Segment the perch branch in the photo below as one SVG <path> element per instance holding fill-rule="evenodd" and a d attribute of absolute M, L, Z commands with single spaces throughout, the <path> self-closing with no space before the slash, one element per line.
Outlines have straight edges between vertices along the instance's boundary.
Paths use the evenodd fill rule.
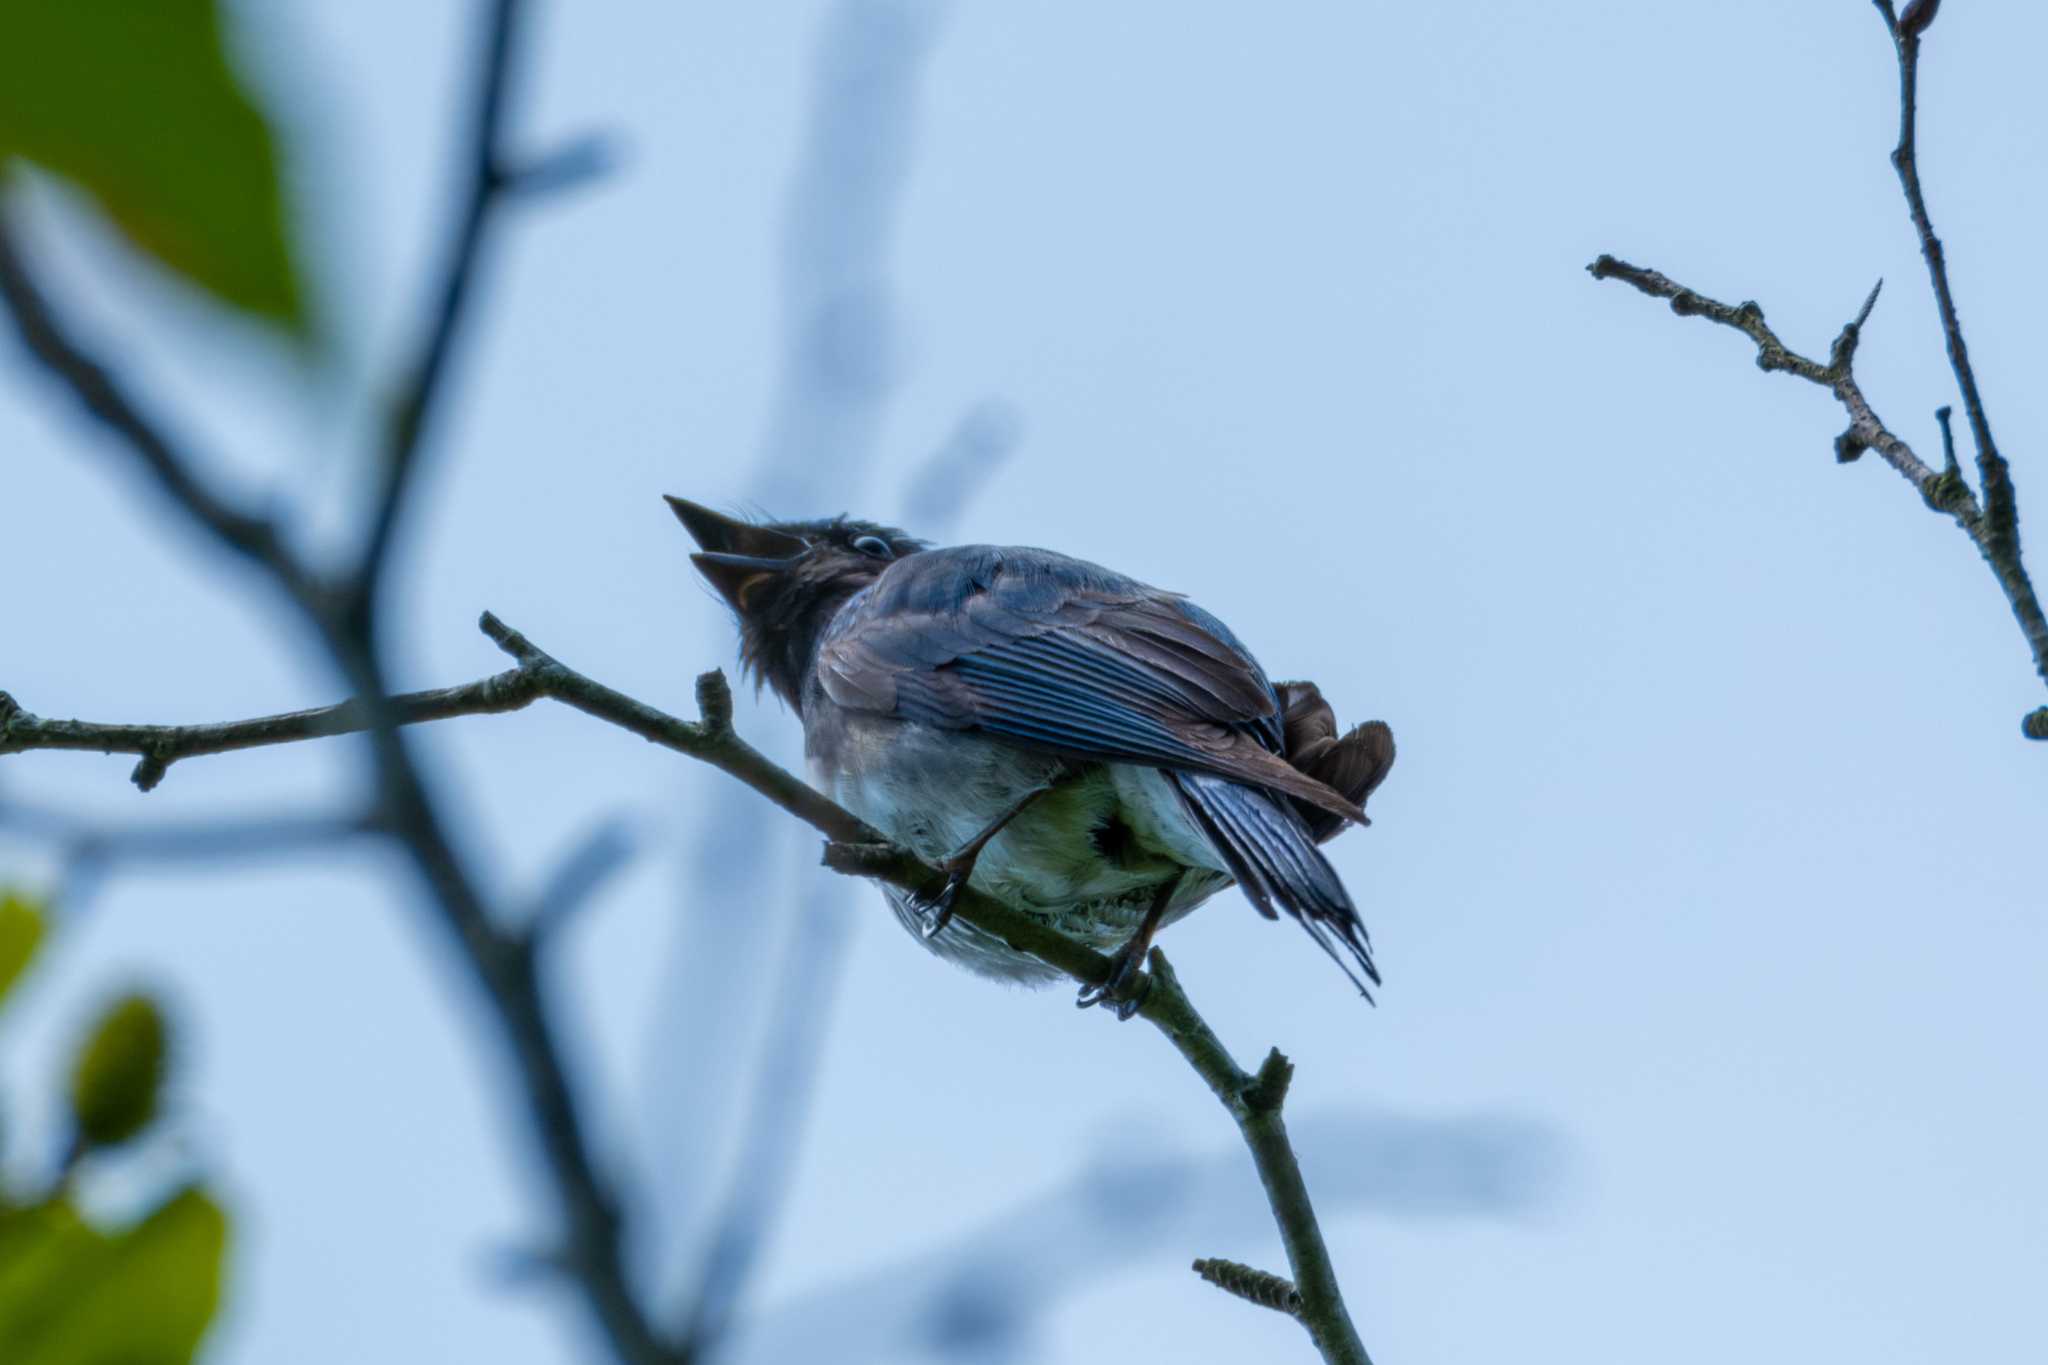
<path fill-rule="evenodd" d="M 2048 685 L 2048 620 L 2021 557 L 2016 494 L 2008 464 L 1995 445 L 1978 382 L 1967 351 L 1940 241 L 1935 235 L 1919 176 L 1916 138 L 1918 66 L 1921 43 L 1938 10 L 1938 0 L 1914 0 L 1900 16 L 1890 0 L 1873 0 L 1895 45 L 1900 75 L 1899 140 L 1891 155 L 1928 270 L 1947 349 L 1974 446 L 1979 488 L 1971 490 L 1956 461 L 1948 407 L 1937 412 L 1945 454 L 1939 473 L 1880 420 L 1858 384 L 1853 368 L 1856 346 L 1878 291 L 1837 336 L 1825 364 L 1794 352 L 1774 333 L 1753 301 L 1730 307 L 1655 272 L 1603 254 L 1587 268 L 1596 280 L 1618 279 L 1653 297 L 1666 299 L 1678 315 L 1702 317 L 1744 333 L 1756 344 L 1759 369 L 1789 373 L 1829 390 L 1848 412 L 1849 424 L 1834 442 L 1838 461 L 1849 462 L 1871 448 L 1913 485 L 1929 508 L 1952 518 L 1977 549 L 1996 579 L 2031 653 L 2037 676 Z M 2021 732 L 2030 739 L 2048 740 L 2048 705 L 2025 715 Z"/>
<path fill-rule="evenodd" d="M 823 861 L 835 871 L 930 895 L 943 885 L 946 873 L 898 846 L 753 748 L 731 726 L 731 693 L 722 672 L 707 672 L 697 682 L 699 718 L 692 723 L 664 713 L 569 668 L 493 615 L 484 613 L 479 628 L 515 661 L 516 668 L 461 686 L 391 697 L 388 714 L 401 725 L 519 709 L 543 698 L 555 700 L 646 740 L 711 765 L 740 781 L 827 838 Z M 1204 1081 L 1235 1122 L 1255 1161 L 1301 1297 L 1297 1316 L 1329 1363 L 1370 1365 L 1349 1315 L 1281 1114 L 1292 1066 L 1275 1050 L 1254 1076 L 1241 1069 L 1189 1000 L 1165 956 L 1154 948 L 1146 971 L 1126 988 L 1127 996 Z M 354 703 L 218 725 L 180 727 L 45 721 L 0 701 L 0 754 L 55 748 L 172 756 L 177 759 L 371 729 L 369 712 Z M 1110 958 L 969 887 L 955 906 L 957 917 L 1087 984 L 1100 984 L 1110 974 Z"/>

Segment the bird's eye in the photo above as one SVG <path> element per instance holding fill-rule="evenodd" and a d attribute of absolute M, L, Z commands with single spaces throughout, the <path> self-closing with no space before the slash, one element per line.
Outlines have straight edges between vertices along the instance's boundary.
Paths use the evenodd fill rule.
<path fill-rule="evenodd" d="M 887 540 L 875 535 L 862 535 L 852 542 L 853 549 L 865 554 L 886 560 L 893 558 L 893 549 Z"/>

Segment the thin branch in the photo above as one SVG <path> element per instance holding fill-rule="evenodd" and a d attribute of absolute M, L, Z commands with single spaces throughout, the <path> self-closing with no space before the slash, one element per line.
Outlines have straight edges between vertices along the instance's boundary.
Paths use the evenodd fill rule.
<path fill-rule="evenodd" d="M 1604 254 L 1586 268 L 1596 280 L 1618 279 L 1651 296 L 1669 300 L 1673 312 L 1683 316 L 1699 316 L 1746 334 L 1756 345 L 1758 369 L 1788 373 L 1831 391 L 1849 412 L 1850 425 L 1835 442 L 1838 462 L 1854 461 L 1865 449 L 1874 449 L 1919 492 L 1932 508 L 1950 514 L 1972 535 L 1982 512 L 1968 487 L 1950 487 L 1899 437 L 1882 422 L 1862 392 L 1853 372 L 1853 359 L 1862 329 L 1879 293 L 1873 289 L 1855 318 L 1845 325 L 1830 348 L 1830 360 L 1824 364 L 1789 349 L 1765 321 L 1763 309 L 1752 300 L 1732 306 L 1707 297 L 1657 272 Z"/>
<path fill-rule="evenodd" d="M 1900 92 L 1899 140 L 1891 156 L 1925 260 L 1939 312 L 1948 356 L 1963 400 L 1966 417 L 1975 444 L 1987 517 L 1995 534 L 2016 534 L 2016 507 L 2005 461 L 1997 451 L 1975 373 L 1970 361 L 1947 272 L 1944 249 L 1933 227 L 1919 177 L 1917 154 L 1917 91 L 1919 50 L 1922 37 L 1934 17 L 1936 5 L 1917 0 L 1900 20 L 1893 17 L 1889 2 L 1876 4 L 1893 38 L 1899 66 Z"/>
<path fill-rule="evenodd" d="M 1961 395 L 1974 446 L 1985 520 L 1977 540 L 1981 552 L 1997 577 L 2031 646 L 2038 674 L 2048 683 L 2048 624 L 2023 565 L 2018 523 L 2017 495 L 2008 464 L 1996 446 L 1974 368 L 1970 360 L 1948 273 L 1944 248 L 1933 227 L 1920 178 L 1917 145 L 1918 70 L 1921 41 L 1938 13 L 1939 0 L 1915 0 L 1896 18 L 1889 0 L 1874 0 L 1893 40 L 1898 63 L 1900 100 L 1899 137 L 1891 156 L 1921 249 L 1940 316 L 1947 355 Z M 2038 708 L 2023 720 L 2023 732 L 2036 739 L 2048 738 L 2048 708 Z M 1950 440 L 1944 418 L 1944 439 Z"/>
<path fill-rule="evenodd" d="M 1763 311 L 1754 301 L 1730 306 L 1680 284 L 1659 272 L 1604 254 L 1587 267 L 1595 279 L 1618 279 L 1651 296 L 1669 300 L 1673 311 L 1682 316 L 1699 316 L 1743 333 L 1756 344 L 1759 369 L 1788 373 L 1829 390 L 1846 409 L 1850 424 L 1834 441 L 1837 461 L 1850 462 L 1872 448 L 1918 491 L 1928 508 L 1951 517 L 1983 555 L 2008 602 L 2032 654 L 2038 674 L 2048 683 L 2048 620 L 2021 561 L 2016 531 L 2006 536 L 1996 531 L 1987 505 L 1981 504 L 1955 465 L 1945 416 L 1942 420 L 1947 455 L 1938 473 L 1880 419 L 1855 378 L 1853 363 L 1862 328 L 1878 295 L 1874 288 L 1856 316 L 1837 335 L 1825 365 L 1788 348 L 1765 321 Z M 2022 722 L 2022 733 L 2032 739 L 2048 739 L 2048 706 L 2031 713 Z"/>
<path fill-rule="evenodd" d="M 505 119 L 512 62 L 525 9 L 522 0 L 492 0 L 485 26 L 478 92 L 466 141 L 466 182 L 462 209 L 424 336 L 396 392 L 379 465 L 379 485 L 353 589 L 355 614 L 365 614 L 376 594 L 419 461 L 422 437 L 435 410 L 458 332 L 466 315 L 493 211 L 515 179 L 505 147 Z"/>
<path fill-rule="evenodd" d="M 0 755 L 38 749 L 52 749 L 132 754 L 141 757 L 130 777 L 142 791 L 154 790 L 177 760 L 321 737 L 363 732 L 372 728 L 371 709 L 358 701 L 220 724 L 176 725 L 107 724 L 76 720 L 48 720 L 24 711 L 12 697 L 0 691 Z M 531 678 L 515 668 L 461 687 L 415 692 L 386 698 L 397 723 L 408 724 L 460 716 L 518 709 L 535 700 Z"/>
<path fill-rule="evenodd" d="M 567 667 L 488 612 L 479 626 L 519 667 L 464 686 L 392 698 L 392 716 L 404 724 L 517 709 L 545 696 L 727 773 L 828 838 L 824 863 L 840 873 L 879 880 L 908 891 L 935 894 L 946 874 L 898 846 L 753 748 L 731 726 L 731 693 L 722 672 L 708 672 L 698 679 L 699 720 L 691 723 L 666 714 Z M 1193 1006 L 1164 955 L 1156 949 L 1125 994 L 1205 1082 L 1236 1123 L 1257 1167 L 1301 1296 L 1300 1320 L 1329 1363 L 1370 1365 L 1345 1304 L 1281 1113 L 1292 1067 L 1275 1051 L 1255 1076 L 1244 1072 Z M 57 748 L 136 752 L 143 743 L 174 749 L 180 757 L 366 729 L 369 723 L 362 707 L 348 703 L 314 711 L 206 727 L 95 726 L 84 722 L 49 723 L 18 714 L 0 720 L 0 753 Z M 1107 980 L 1110 958 L 969 887 L 957 902 L 957 917 L 1088 985 Z M 526 987 L 491 985 L 512 1000 L 527 1000 Z"/>

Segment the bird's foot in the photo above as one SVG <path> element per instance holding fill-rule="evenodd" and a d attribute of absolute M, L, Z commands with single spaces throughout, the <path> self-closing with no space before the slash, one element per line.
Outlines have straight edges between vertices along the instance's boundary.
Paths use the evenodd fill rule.
<path fill-rule="evenodd" d="M 1083 986 L 1076 1000 L 1077 1007 L 1084 1008 L 1099 1005 L 1112 1010 L 1120 1021 L 1126 1021 L 1135 1016 L 1143 1004 L 1151 983 L 1139 970 L 1144 954 L 1144 947 L 1134 942 L 1127 944 L 1114 955 L 1110 972 L 1101 984 Z"/>
<path fill-rule="evenodd" d="M 959 895 L 964 888 L 972 871 L 972 859 L 963 868 L 950 859 L 938 864 L 947 874 L 946 880 L 936 893 L 929 896 L 919 893 L 911 896 L 910 907 L 918 917 L 921 935 L 928 940 L 936 937 L 951 922 Z"/>

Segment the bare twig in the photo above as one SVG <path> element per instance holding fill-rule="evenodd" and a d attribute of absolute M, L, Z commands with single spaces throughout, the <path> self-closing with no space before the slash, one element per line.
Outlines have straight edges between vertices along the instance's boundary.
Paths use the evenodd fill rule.
<path fill-rule="evenodd" d="M 1901 93 L 1899 139 L 1892 156 L 1935 294 L 1948 354 L 1976 452 L 1979 488 L 1971 490 L 1956 461 L 1948 407 L 1938 410 L 1945 456 L 1938 473 L 1880 420 L 1860 388 L 1852 369 L 1856 346 L 1876 296 L 1876 290 L 1837 337 L 1825 365 L 1790 350 L 1765 323 L 1762 310 L 1753 301 L 1731 307 L 1700 294 L 1658 273 L 1603 254 L 1587 268 L 1596 279 L 1619 279 L 1652 296 L 1668 299 L 1677 314 L 1701 316 L 1744 333 L 1757 345 L 1759 368 L 1787 372 L 1828 389 L 1847 409 L 1850 425 L 1835 439 L 1836 458 L 1847 463 L 1872 448 L 1913 485 L 1930 508 L 1952 518 L 1974 544 L 1993 573 L 2030 650 L 2037 675 L 2048 685 L 2048 619 L 2022 561 L 2016 499 L 2008 464 L 1995 446 L 1978 383 L 1966 349 L 1941 244 L 1934 232 L 1919 177 L 1916 143 L 1918 61 L 1921 41 L 1938 10 L 1938 0 L 1914 0 L 1900 16 L 1890 0 L 1873 0 L 1895 44 Z M 2048 741 L 2048 705 L 2029 712 L 2022 720 L 2023 735 Z"/>
<path fill-rule="evenodd" d="M 364 732 L 372 726 L 370 709 L 358 701 L 226 723 L 179 726 L 108 724 L 74 720 L 47 720 L 22 710 L 11 696 L 0 692 L 0 755 L 36 749 L 58 749 L 139 755 L 140 760 L 130 777 L 142 791 L 151 791 L 163 780 L 171 764 L 187 757 L 216 754 L 319 737 Z M 517 709 L 533 702 L 532 679 L 515 668 L 461 687 L 400 694 L 386 700 L 398 724 L 410 724 L 451 717 Z"/>
<path fill-rule="evenodd" d="M 648 740 L 721 769 L 826 836 L 825 865 L 845 874 L 877 879 L 906 890 L 933 895 L 944 882 L 945 873 L 902 849 L 754 749 L 731 728 L 731 693 L 722 672 L 708 672 L 698 679 L 699 720 L 691 723 L 662 712 L 567 667 L 487 612 L 479 626 L 519 667 L 468 685 L 391 699 L 394 718 L 407 723 L 516 709 L 546 696 Z M 1292 1067 L 1276 1050 L 1254 1077 L 1240 1068 L 1188 999 L 1165 956 L 1155 948 L 1148 966 L 1126 992 L 1203 1080 L 1235 1121 L 1260 1174 L 1302 1298 L 1298 1316 L 1327 1361 L 1358 1365 L 1369 1360 L 1348 1315 L 1281 1112 Z M 185 727 L 202 733 L 189 738 L 176 727 L 51 723 L 18 714 L 0 724 L 0 753 L 42 748 L 93 749 L 134 753 L 141 744 L 173 749 L 179 757 L 365 729 L 370 724 L 362 707 L 345 705 L 220 726 Z M 1087 984 L 1099 984 L 1110 974 L 1110 958 L 969 887 L 958 899 L 957 917 Z"/>
<path fill-rule="evenodd" d="M 1301 1296 L 1293 1284 L 1284 1278 L 1231 1260 L 1210 1258 L 1194 1260 L 1191 1267 L 1202 1279 L 1236 1296 L 1258 1305 L 1297 1317 L 1301 1309 Z"/>
<path fill-rule="evenodd" d="M 1916 136 L 1918 57 L 1922 36 L 1933 19 L 1937 5 L 1920 0 L 1909 6 L 1903 19 L 1894 18 L 1889 0 L 1876 0 L 1877 7 L 1893 37 L 1899 65 L 1900 113 L 1899 140 L 1891 155 L 1921 247 L 1940 315 L 1948 356 L 1964 402 L 1965 414 L 1976 446 L 1986 514 L 1994 530 L 2009 533 L 2016 527 L 2016 513 L 2005 462 L 1996 449 L 1973 367 L 1970 362 L 1947 273 L 1944 249 L 1933 228 L 1918 173 Z"/>
<path fill-rule="evenodd" d="M 1824 364 L 1789 349 L 1766 323 L 1762 309 L 1750 300 L 1732 307 L 1675 282 L 1659 272 L 1603 255 L 1587 268 L 1596 279 L 1619 279 L 1652 296 L 1670 300 L 1672 311 L 1682 316 L 1700 316 L 1746 334 L 1756 344 L 1759 369 L 1789 373 L 1829 390 L 1847 409 L 1851 423 L 1836 440 L 1836 457 L 1841 463 L 1856 460 L 1865 449 L 1874 449 L 1918 490 L 1931 507 L 1951 515 L 1969 532 L 1981 518 L 1981 510 L 1968 487 L 1949 487 L 1910 447 L 1881 421 L 1863 394 L 1853 372 L 1853 360 L 1861 331 L 1879 291 L 1874 288 L 1854 319 L 1844 325 L 1830 349 L 1830 360 Z"/>

